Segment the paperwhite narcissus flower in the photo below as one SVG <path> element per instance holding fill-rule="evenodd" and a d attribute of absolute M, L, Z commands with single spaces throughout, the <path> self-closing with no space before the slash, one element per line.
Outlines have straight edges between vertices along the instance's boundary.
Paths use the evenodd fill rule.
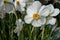
<path fill-rule="evenodd" d="M 0 12 L 3 13 L 8 13 L 13 10 L 13 5 L 12 5 L 8 3 L 5 2 L 8 2 L 13 3 L 13 0 L 0 0 Z"/>
<path fill-rule="evenodd" d="M 55 8 L 55 10 L 52 4 L 50 4 L 46 6 L 45 9 L 50 11 L 47 13 L 49 13 L 47 21 L 47 25 L 48 24 L 54 25 L 56 23 L 56 19 L 52 17 L 59 15 L 57 14 L 59 14 L 59 9 Z"/>
<path fill-rule="evenodd" d="M 25 20 L 25 23 L 30 24 L 31 23 L 34 27 L 38 27 L 44 25 L 46 21 L 46 19 L 45 16 L 48 16 L 48 12 L 50 12 L 48 10 L 41 10 L 44 9 L 45 6 L 41 6 L 41 3 L 38 1 L 33 2 L 33 4 L 30 7 L 28 7 L 26 12 L 27 12 L 27 15 L 25 16 L 25 19 L 24 19 Z M 47 11 L 48 11 L 48 12 Z"/>
<path fill-rule="evenodd" d="M 25 10 L 24 8 L 26 5 L 25 0 L 15 0 L 15 6 L 16 10 L 20 11 L 21 12 Z"/>
<path fill-rule="evenodd" d="M 0 6 L 3 4 L 5 4 L 4 1 L 11 2 L 12 4 L 13 0 L 0 0 Z"/>
<path fill-rule="evenodd" d="M 17 23 L 17 26 L 14 31 L 16 34 L 17 32 L 18 37 L 20 32 L 21 31 L 23 30 L 23 23 L 21 19 L 18 19 L 16 25 Z"/>

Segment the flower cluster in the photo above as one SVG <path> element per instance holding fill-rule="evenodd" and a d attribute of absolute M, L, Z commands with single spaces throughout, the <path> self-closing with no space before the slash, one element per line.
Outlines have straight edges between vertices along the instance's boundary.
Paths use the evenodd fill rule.
<path fill-rule="evenodd" d="M 53 8 L 55 7 L 51 4 L 47 5 L 44 5 L 38 1 L 30 0 L 14 0 L 16 1 L 10 0 L 0 0 L 0 13 L 10 13 L 13 12 L 14 14 L 15 10 L 17 10 L 21 12 L 22 15 L 24 10 L 26 15 L 24 16 L 24 20 L 23 22 L 21 18 L 17 20 L 16 26 L 17 25 L 16 29 L 14 30 L 15 34 L 16 32 L 18 36 L 19 35 L 19 31 L 22 31 L 23 25 L 23 23 L 30 24 L 34 27 L 40 27 L 46 24 L 46 25 L 50 24 L 51 25 L 55 25 L 56 23 L 56 18 L 53 18 L 59 14 L 59 9 L 57 8 Z M 0 18 L 2 18 L 1 16 Z M 0 14 L 0 15 L 1 15 L 2 14 Z"/>

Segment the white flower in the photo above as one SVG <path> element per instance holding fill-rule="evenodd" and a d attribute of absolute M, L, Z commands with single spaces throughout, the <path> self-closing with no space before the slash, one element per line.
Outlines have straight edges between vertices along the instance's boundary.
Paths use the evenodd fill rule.
<path fill-rule="evenodd" d="M 17 26 L 14 31 L 16 34 L 17 32 L 18 37 L 20 32 L 20 31 L 24 30 L 22 29 L 23 27 L 23 23 L 21 19 L 19 19 L 16 21 L 17 23 L 16 22 Z"/>
<path fill-rule="evenodd" d="M 47 23 L 48 24 L 54 25 L 56 22 L 56 18 L 55 18 L 51 17 L 53 18 L 48 18 Z"/>
<path fill-rule="evenodd" d="M 16 10 L 21 11 L 21 12 L 24 11 L 24 7 L 26 6 L 25 0 L 15 0 L 15 4 L 14 2 Z"/>
<path fill-rule="evenodd" d="M 6 3 L 7 2 L 13 3 L 13 0 L 0 0 L 0 12 L 3 13 L 8 13 L 13 10 L 13 5 Z"/>
<path fill-rule="evenodd" d="M 47 23 L 48 24 L 54 25 L 56 23 L 56 19 L 52 17 L 59 15 L 57 14 L 59 14 L 59 9 L 55 8 L 55 10 L 52 4 L 50 4 L 46 6 L 45 9 L 50 11 L 49 12 Z"/>
<path fill-rule="evenodd" d="M 26 13 L 27 11 L 27 16 L 26 14 L 24 21 L 25 19 L 25 23 L 30 24 L 31 23 L 34 27 L 38 27 L 44 25 L 46 21 L 46 20 L 45 16 L 49 16 L 47 15 L 49 11 L 48 10 L 44 10 L 44 7 L 46 6 L 40 6 L 42 5 L 39 1 L 35 1 L 35 3 L 34 1 L 32 5 L 28 7 Z"/>

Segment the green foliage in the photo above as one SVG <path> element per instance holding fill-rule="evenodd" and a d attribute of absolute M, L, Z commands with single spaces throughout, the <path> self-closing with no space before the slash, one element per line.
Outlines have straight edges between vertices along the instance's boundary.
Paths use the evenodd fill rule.
<path fill-rule="evenodd" d="M 41 40 L 41 35 L 42 37 L 42 30 L 39 29 L 42 27 L 35 28 L 30 24 L 23 24 L 24 28 L 23 26 L 23 31 L 20 32 L 20 36 L 16 36 L 18 35 L 15 33 L 14 34 L 14 30 L 16 27 L 16 17 L 13 13 L 7 14 L 9 13 L 6 13 L 4 18 L 2 19 L 0 19 L 0 40 Z M 54 26 L 49 25 L 45 25 L 44 29 L 45 27 L 43 35 L 44 33 L 43 37 L 44 35 L 44 38 L 42 40 L 50 40 L 50 38 L 52 34 L 52 27 Z M 20 17 L 24 22 L 23 18 L 24 19 L 25 14 L 22 14 L 18 11 L 16 11 L 16 15 L 18 16 L 18 20 Z M 55 8 L 59 8 L 60 10 L 60 3 L 55 3 L 51 0 L 50 4 L 51 2 L 54 6 Z M 56 16 L 57 20 L 57 27 L 59 27 L 60 25 L 60 14 Z M 44 0 L 38 0 L 41 1 L 42 4 L 46 4 L 48 3 Z M 55 40 L 56 36 L 54 34 L 52 38 L 54 39 L 52 40 Z M 24 11 L 23 13 L 25 13 Z M 54 3 L 55 4 L 53 4 L 53 3 Z"/>

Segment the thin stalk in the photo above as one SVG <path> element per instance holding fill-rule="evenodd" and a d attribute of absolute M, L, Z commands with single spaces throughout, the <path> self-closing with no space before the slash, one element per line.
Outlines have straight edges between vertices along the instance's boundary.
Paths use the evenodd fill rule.
<path fill-rule="evenodd" d="M 37 33 L 36 27 L 35 27 L 34 38 L 34 40 L 37 40 L 36 36 L 37 37 L 36 33 Z"/>
<path fill-rule="evenodd" d="M 8 40 L 14 40 L 13 33 L 13 25 L 12 20 L 13 18 L 12 17 L 14 16 L 9 14 L 9 24 L 10 22 L 9 27 L 9 33 L 10 39 Z"/>
<path fill-rule="evenodd" d="M 44 32 L 47 21 L 48 18 L 46 18 L 46 21 L 43 27 L 42 31 L 42 35 L 41 40 L 44 40 Z"/>
<path fill-rule="evenodd" d="M 44 26 L 42 30 L 42 36 L 41 40 L 44 40 L 44 32 L 46 23 L 45 25 L 44 23 Z"/>

